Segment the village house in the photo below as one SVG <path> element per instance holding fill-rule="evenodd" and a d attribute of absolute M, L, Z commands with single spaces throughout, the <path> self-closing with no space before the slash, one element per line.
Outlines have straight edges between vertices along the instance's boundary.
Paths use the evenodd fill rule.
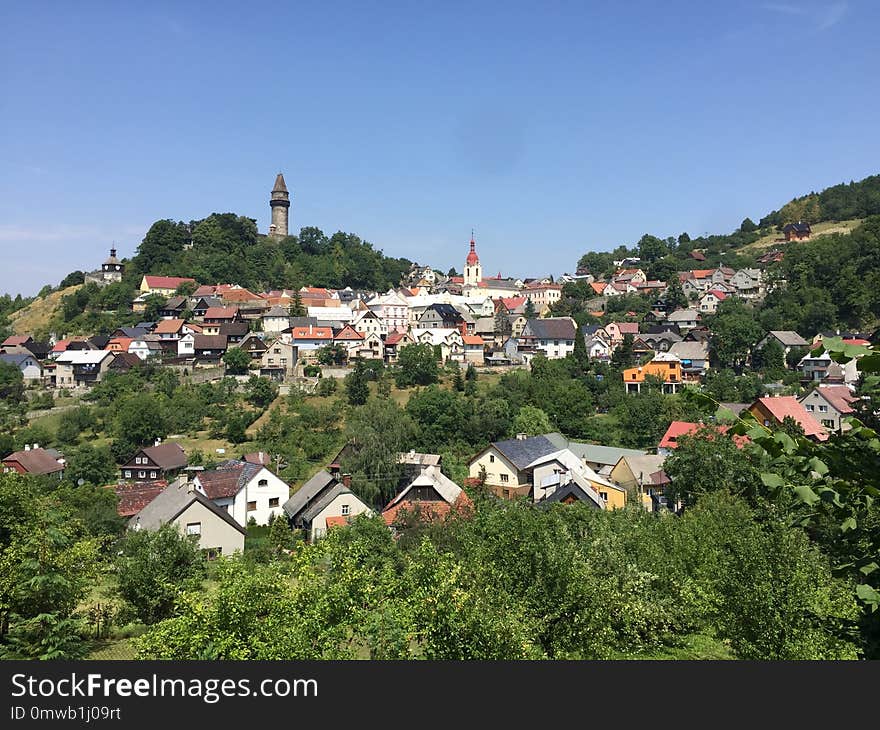
<path fill-rule="evenodd" d="M 372 335 L 376 335 L 380 339 L 388 334 L 388 329 L 376 313 L 368 309 L 358 312 L 351 324 L 355 330 L 366 338 Z"/>
<path fill-rule="evenodd" d="M 128 530 L 158 530 L 163 524 L 174 524 L 181 533 L 197 541 L 198 546 L 209 558 L 243 552 L 246 530 L 188 482 L 180 482 L 169 486 L 162 490 L 128 522 Z"/>
<path fill-rule="evenodd" d="M 828 430 L 816 420 L 794 396 L 769 396 L 758 398 L 747 410 L 762 424 L 767 427 L 776 428 L 781 425 L 785 418 L 789 417 L 802 428 L 806 437 L 816 441 L 826 441 L 828 437 Z"/>
<path fill-rule="evenodd" d="M 405 332 L 409 324 L 408 303 L 398 294 L 393 290 L 367 301 L 367 307 L 377 315 L 389 334 L 393 332 Z"/>
<path fill-rule="evenodd" d="M 283 505 L 283 510 L 292 528 L 305 531 L 309 540 L 313 542 L 325 535 L 328 527 L 350 520 L 359 514 L 373 515 L 372 509 L 351 492 L 351 475 L 344 474 L 337 480 L 338 474 L 322 469 L 298 489 Z"/>
<path fill-rule="evenodd" d="M 129 348 L 128 352 L 137 356 L 140 360 L 144 361 L 151 358 L 157 359 L 161 357 L 162 351 L 162 347 L 159 340 L 159 336 L 150 334 L 139 338 L 132 339 Z"/>
<path fill-rule="evenodd" d="M 18 368 L 25 383 L 40 382 L 43 376 L 43 369 L 41 364 L 31 353 L 26 354 L 0 354 L 0 362 L 4 362 Z"/>
<path fill-rule="evenodd" d="M 279 306 L 274 306 L 265 312 L 262 318 L 262 323 L 263 331 L 267 333 L 281 333 L 290 326 L 290 320 L 289 311 L 283 307 Z"/>
<path fill-rule="evenodd" d="M 408 344 L 413 344 L 411 337 L 405 332 L 396 331 L 389 334 L 383 342 L 384 356 L 384 362 L 391 364 L 397 362 L 400 348 Z"/>
<path fill-rule="evenodd" d="M 214 366 L 218 365 L 228 348 L 227 338 L 222 335 L 206 335 L 200 334 L 195 336 L 193 345 L 194 353 L 197 364 L 201 365 Z"/>
<path fill-rule="evenodd" d="M 170 480 L 188 465 L 188 458 L 179 444 L 174 442 L 162 443 L 158 440 L 153 446 L 140 449 L 124 464 L 120 468 L 121 479 L 143 482 L 159 479 Z"/>
<path fill-rule="evenodd" d="M 265 376 L 277 381 L 282 381 L 293 376 L 297 365 L 298 357 L 297 347 L 289 343 L 285 343 L 281 338 L 274 338 L 268 342 L 260 360 L 260 375 Z"/>
<path fill-rule="evenodd" d="M 569 317 L 562 317 L 558 318 L 532 319 L 528 320 L 519 338 L 519 345 L 526 348 L 531 347 L 541 352 L 549 359 L 561 359 L 573 353 L 577 327 L 575 321 Z"/>
<path fill-rule="evenodd" d="M 82 387 L 90 387 L 102 380 L 114 358 L 114 353 L 103 350 L 67 350 L 59 355 L 55 360 L 55 374 L 54 385 L 59 388 Z"/>
<path fill-rule="evenodd" d="M 859 400 L 846 385 L 824 385 L 820 385 L 799 398 L 799 402 L 809 414 L 819 421 L 822 426 L 830 432 L 841 433 L 852 428 L 849 424 L 844 422 L 844 419 L 854 414 L 853 404 Z"/>
<path fill-rule="evenodd" d="M 854 358 L 843 364 L 834 362 L 829 353 L 826 351 L 819 355 L 813 355 L 809 352 L 798 362 L 797 369 L 801 374 L 801 381 L 804 385 L 815 383 L 855 385 L 858 381 L 860 376 L 857 366 L 857 359 Z"/>
<path fill-rule="evenodd" d="M 811 225 L 800 221 L 796 223 L 788 223 L 782 228 L 782 232 L 786 241 L 806 240 L 811 237 Z"/>
<path fill-rule="evenodd" d="M 268 348 L 265 340 L 258 333 L 252 333 L 236 345 L 241 349 L 249 354 L 253 362 L 262 362 L 263 356 Z M 291 344 L 289 342 L 285 344 Z"/>
<path fill-rule="evenodd" d="M 660 441 L 657 448 L 657 454 L 664 457 L 669 455 L 679 446 L 679 439 L 683 436 L 692 436 L 702 429 L 710 429 L 716 433 L 723 435 L 731 428 L 727 425 L 708 425 L 701 423 L 678 421 L 672 421 Z M 733 436 L 734 441 L 739 448 L 750 442 L 748 436 Z"/>
<path fill-rule="evenodd" d="M 700 380 L 706 373 L 709 367 L 709 348 L 707 342 L 680 341 L 672 344 L 667 352 L 680 360 L 683 380 Z"/>
<path fill-rule="evenodd" d="M 676 326 L 683 333 L 698 326 L 700 319 L 700 314 L 697 310 L 691 309 L 680 309 L 674 311 L 668 315 L 667 322 Z"/>
<path fill-rule="evenodd" d="M 482 337 L 469 334 L 462 337 L 464 356 L 464 362 L 478 366 L 484 365 L 485 343 Z"/>
<path fill-rule="evenodd" d="M 481 480 L 481 475 L 485 477 L 484 485 L 492 490 L 498 496 L 509 499 L 530 494 L 533 484 L 533 470 L 528 467 L 539 458 L 558 451 L 557 447 L 544 436 L 527 437 L 526 434 L 519 434 L 516 438 L 492 443 L 472 458 L 469 463 L 469 478 Z"/>
<path fill-rule="evenodd" d="M 665 490 L 668 479 L 663 471 L 664 455 L 658 455 L 647 454 L 635 456 L 622 456 L 618 462 L 611 471 L 611 480 L 627 492 L 628 498 L 640 503 L 648 510 L 655 511 L 665 502 Z"/>
<path fill-rule="evenodd" d="M 738 296 L 744 299 L 749 300 L 760 298 L 764 294 L 763 285 L 763 273 L 761 269 L 755 268 L 744 268 L 737 271 L 731 278 L 729 284 L 735 288 Z"/>
<path fill-rule="evenodd" d="M 625 491 L 587 466 L 582 459 L 570 450 L 566 448 L 536 458 L 527 468 L 532 469 L 532 500 L 537 503 L 544 501 L 570 503 L 577 501 L 585 501 L 591 506 L 601 509 L 613 509 L 625 507 Z"/>
<path fill-rule="evenodd" d="M 623 379 L 627 393 L 639 393 L 647 377 L 657 378 L 662 384 L 663 393 L 676 393 L 681 387 L 683 379 L 682 368 L 680 360 L 670 353 L 658 353 L 653 360 L 643 365 L 623 370 Z"/>
<path fill-rule="evenodd" d="M 784 354 L 786 357 L 793 348 L 807 348 L 811 345 L 795 331 L 771 331 L 754 346 L 756 350 L 763 349 L 769 341 L 774 340 L 783 348 Z"/>
<path fill-rule="evenodd" d="M 196 284 L 195 279 L 184 277 L 158 276 L 148 275 L 144 275 L 140 284 L 139 291 L 144 295 L 159 295 L 167 298 L 174 295 L 178 287 L 185 283 L 191 283 Z"/>
<path fill-rule="evenodd" d="M 472 502 L 463 489 L 442 473 L 439 465 L 426 465 L 386 506 L 382 512 L 382 517 L 386 524 L 393 529 L 405 522 L 408 516 L 424 521 L 431 521 L 444 518 L 452 511 L 464 512 L 472 508 Z"/>
<path fill-rule="evenodd" d="M 717 310 L 719 305 L 727 298 L 727 294 L 718 289 L 711 289 L 701 296 L 699 300 L 699 309 L 702 314 L 714 314 Z"/>
<path fill-rule="evenodd" d="M 194 300 L 192 308 L 193 315 L 195 319 L 199 320 L 203 319 L 208 309 L 222 306 L 221 300 L 212 296 L 200 296 L 196 297 L 194 294 Z"/>
<path fill-rule="evenodd" d="M 188 306 L 188 301 L 187 297 L 181 296 L 175 296 L 168 299 L 165 303 L 159 310 L 159 317 L 164 319 L 183 318 L 183 314 L 186 310 Z"/>
<path fill-rule="evenodd" d="M 447 361 L 464 362 L 464 345 L 462 336 L 459 330 L 455 329 L 440 328 L 420 329 L 412 328 L 411 335 L 416 344 L 427 344 L 439 350 L 441 363 L 446 363 Z"/>
<path fill-rule="evenodd" d="M 23 449 L 12 453 L 2 459 L 3 473 L 11 473 L 35 475 L 49 475 L 62 479 L 66 462 L 61 453 L 53 449 L 45 449 L 36 444 L 26 444 Z"/>
<path fill-rule="evenodd" d="M 272 516 L 283 516 L 283 504 L 290 498 L 290 486 L 264 466 L 233 459 L 222 462 L 212 469 L 203 471 L 194 476 L 194 484 L 219 508 L 223 510 L 239 525 L 246 526 L 252 519 L 259 525 L 266 525 Z"/>
<path fill-rule="evenodd" d="M 314 359 L 317 355 L 317 350 L 326 345 L 332 344 L 334 336 L 332 327 L 326 326 L 321 326 L 310 325 L 292 327 L 290 334 L 291 343 L 295 345 L 298 349 L 299 356 L 306 359 Z"/>
<path fill-rule="evenodd" d="M 207 310 L 203 318 L 201 334 L 213 336 L 219 335 L 221 326 L 235 322 L 240 321 L 241 317 L 237 306 L 226 306 L 224 307 L 212 307 Z"/>

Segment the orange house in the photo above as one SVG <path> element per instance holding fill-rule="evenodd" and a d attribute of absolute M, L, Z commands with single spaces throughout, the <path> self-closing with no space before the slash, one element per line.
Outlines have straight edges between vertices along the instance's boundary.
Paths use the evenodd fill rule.
<path fill-rule="evenodd" d="M 663 393 L 675 393 L 682 386 L 682 377 L 681 362 L 677 359 L 655 359 L 641 366 L 623 370 L 623 379 L 627 393 L 638 393 L 647 376 L 652 376 L 663 380 Z"/>

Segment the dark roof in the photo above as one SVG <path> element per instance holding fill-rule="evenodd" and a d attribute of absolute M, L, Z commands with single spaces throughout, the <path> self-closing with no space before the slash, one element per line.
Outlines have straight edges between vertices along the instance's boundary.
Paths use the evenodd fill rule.
<path fill-rule="evenodd" d="M 241 322 L 222 323 L 219 328 L 219 333 L 221 336 L 232 337 L 237 337 L 246 335 L 249 330 L 249 323 L 245 321 Z"/>
<path fill-rule="evenodd" d="M 186 308 L 187 298 L 183 296 L 174 296 L 167 300 L 162 308 L 164 310 L 181 310 Z"/>
<path fill-rule="evenodd" d="M 426 312 L 429 310 L 435 310 L 443 320 L 449 320 L 457 322 L 462 320 L 463 318 L 460 312 L 450 304 L 440 303 L 435 303 L 426 308 Z"/>
<path fill-rule="evenodd" d="M 33 355 L 39 359 L 45 359 L 52 350 L 52 346 L 44 342 L 34 342 L 25 343 L 23 346 L 30 351 Z"/>
<path fill-rule="evenodd" d="M 527 323 L 527 327 L 532 336 L 539 339 L 575 339 L 575 328 L 571 320 L 566 318 L 549 318 L 547 319 L 530 319 Z"/>
<path fill-rule="evenodd" d="M 202 335 L 198 334 L 194 336 L 194 348 L 197 350 L 204 350 L 227 349 L 227 335 Z"/>
<path fill-rule="evenodd" d="M 105 349 L 110 340 L 110 337 L 102 335 L 96 335 L 91 337 L 88 341 L 97 349 L 101 350 Z"/>
<path fill-rule="evenodd" d="M 542 500 L 542 503 L 550 503 L 561 502 L 571 495 L 580 501 L 586 503 L 595 508 L 599 509 L 603 508 L 573 479 L 567 483 L 556 488 L 551 495 Z"/>
<path fill-rule="evenodd" d="M 39 367 L 39 363 L 33 354 L 0 354 L 0 360 L 14 365 L 20 368 L 25 362 L 29 361 L 33 362 Z"/>
<path fill-rule="evenodd" d="M 313 317 L 304 316 L 300 317 L 290 317 L 290 327 L 283 331 L 287 332 L 296 327 L 308 327 L 309 325 L 316 326 L 318 325 L 318 317 Z"/>
<path fill-rule="evenodd" d="M 214 469 L 201 472 L 197 477 L 208 498 L 215 499 L 235 496 L 264 467 L 260 465 L 238 460 L 228 460 L 217 465 Z"/>
<path fill-rule="evenodd" d="M 171 522 L 194 502 L 198 502 L 204 506 L 237 530 L 242 533 L 246 532 L 225 510 L 218 507 L 209 498 L 195 490 L 189 492 L 189 485 L 184 482 L 178 485 L 172 485 L 163 490 L 129 521 L 129 527 L 139 524 L 143 529 L 158 529 L 163 524 Z"/>
<path fill-rule="evenodd" d="M 493 443 L 492 445 L 498 450 L 519 469 L 523 469 L 536 459 L 559 450 L 556 446 L 543 436 L 535 436 L 524 439 L 512 439 Z"/>
<path fill-rule="evenodd" d="M 150 460 L 163 470 L 171 470 L 185 467 L 188 463 L 188 458 L 179 443 L 171 442 L 141 449 L 138 453 L 142 453 L 147 456 Z M 133 460 L 135 455 L 129 460 L 128 464 L 136 466 Z"/>
<path fill-rule="evenodd" d="M 811 232 L 811 228 L 809 223 L 797 222 L 799 223 L 791 223 L 787 224 L 782 228 L 783 232 L 807 233 Z"/>
<path fill-rule="evenodd" d="M 289 518 L 294 519 L 316 498 L 326 489 L 331 487 L 338 483 L 334 475 L 322 469 L 298 489 L 283 505 L 283 509 Z"/>
<path fill-rule="evenodd" d="M 62 471 L 64 467 L 50 454 L 45 450 L 41 448 L 26 450 L 14 452 L 3 459 L 4 462 L 9 461 L 14 461 L 20 464 L 28 474 L 48 474 Z"/>
<path fill-rule="evenodd" d="M 146 327 L 139 326 L 137 327 L 125 327 L 117 328 L 113 333 L 120 332 L 121 336 L 133 339 L 140 339 L 151 330 Z"/>
<path fill-rule="evenodd" d="M 320 494 L 318 499 L 316 499 L 309 504 L 306 509 L 301 512 L 298 518 L 304 522 L 309 522 L 334 499 L 341 494 L 352 494 L 351 490 L 338 482 L 329 489 L 325 490 Z"/>
<path fill-rule="evenodd" d="M 138 365 L 142 362 L 140 358 L 133 353 L 123 352 L 125 353 L 115 353 L 115 359 L 110 363 L 109 367 L 113 369 L 128 370 Z"/>

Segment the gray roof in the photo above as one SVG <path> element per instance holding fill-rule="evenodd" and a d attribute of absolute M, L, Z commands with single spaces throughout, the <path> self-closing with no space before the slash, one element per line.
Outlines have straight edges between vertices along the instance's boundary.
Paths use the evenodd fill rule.
<path fill-rule="evenodd" d="M 316 516 L 331 502 L 338 496 L 342 494 L 353 494 L 350 489 L 337 482 L 334 486 L 320 494 L 320 497 L 311 503 L 297 518 L 303 522 L 310 522 Z"/>
<path fill-rule="evenodd" d="M 482 317 L 476 319 L 474 331 L 477 333 L 494 333 L 495 323 L 494 317 Z"/>
<path fill-rule="evenodd" d="M 567 449 L 586 462 L 607 465 L 615 465 L 622 456 L 644 456 L 647 452 L 643 450 L 621 448 L 571 441 L 558 432 L 553 432 L 543 435 L 558 449 Z"/>
<path fill-rule="evenodd" d="M 810 344 L 795 331 L 770 331 L 769 335 L 774 336 L 783 346 L 790 347 L 802 347 L 807 346 Z"/>
<path fill-rule="evenodd" d="M 138 339 L 140 338 L 149 332 L 149 328 L 139 326 L 137 327 L 126 327 L 118 328 L 118 331 L 122 332 L 124 337 L 134 339 Z"/>
<path fill-rule="evenodd" d="M 660 470 L 665 460 L 665 456 L 650 454 L 643 454 L 635 456 L 626 456 L 624 457 L 635 477 L 642 484 L 648 483 L 650 479 L 650 475 Z"/>
<path fill-rule="evenodd" d="M 545 455 L 559 450 L 553 443 L 543 436 L 535 436 L 524 439 L 512 439 L 493 443 L 494 447 L 498 450 L 519 469 L 524 469 L 532 462 Z"/>
<path fill-rule="evenodd" d="M 669 353 L 683 360 L 704 360 L 708 359 L 708 346 L 706 342 L 680 341 L 682 342 L 675 342 L 669 349 Z"/>
<path fill-rule="evenodd" d="M 747 409 L 752 404 L 746 403 L 720 403 L 720 407 L 728 410 L 739 416 L 741 412 Z"/>
<path fill-rule="evenodd" d="M 292 519 L 297 517 L 301 511 L 325 489 L 337 482 L 336 478 L 327 471 L 322 469 L 304 484 L 284 503 L 283 508 L 288 517 Z"/>
<path fill-rule="evenodd" d="M 574 496 L 579 500 L 599 509 L 605 509 L 605 503 L 597 493 L 588 483 L 584 484 L 578 475 L 572 475 L 572 479 L 565 484 L 558 487 L 547 497 L 541 503 L 551 503 L 560 502 L 568 496 Z"/>
<path fill-rule="evenodd" d="M 269 317 L 289 317 L 289 311 L 285 308 L 277 305 L 272 307 L 262 315 L 264 318 Z"/>
<path fill-rule="evenodd" d="M 189 486 L 184 482 L 170 485 L 161 492 L 148 504 L 129 520 L 128 527 L 132 528 L 138 523 L 142 529 L 157 530 L 163 524 L 171 522 L 194 502 L 198 502 L 214 513 L 232 527 L 240 532 L 245 533 L 244 529 L 224 510 L 216 506 L 209 498 L 197 491 L 189 491 Z"/>
<path fill-rule="evenodd" d="M 667 319 L 669 322 L 698 320 L 700 317 L 699 313 L 695 310 L 691 309 L 685 309 L 681 310 L 677 310 L 668 315 Z"/>
<path fill-rule="evenodd" d="M 540 339 L 568 339 L 573 340 L 575 337 L 575 326 L 572 320 L 568 318 L 549 318 L 545 319 L 529 319 L 526 326 L 532 337 Z"/>
<path fill-rule="evenodd" d="M 0 360 L 16 366 L 20 368 L 25 362 L 30 361 L 37 365 L 39 368 L 39 363 L 34 355 L 30 354 L 0 354 Z"/>

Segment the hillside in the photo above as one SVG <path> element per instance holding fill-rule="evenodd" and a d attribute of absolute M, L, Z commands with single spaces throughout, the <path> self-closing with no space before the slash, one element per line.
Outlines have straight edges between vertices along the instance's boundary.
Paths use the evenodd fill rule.
<path fill-rule="evenodd" d="M 78 290 L 83 285 L 79 284 L 59 290 L 53 292 L 44 297 L 38 298 L 25 307 L 9 316 L 10 325 L 14 334 L 30 334 L 47 330 L 51 322 L 61 305 L 61 298 Z"/>
<path fill-rule="evenodd" d="M 812 233 L 812 237 L 835 234 L 837 233 L 847 235 L 851 233 L 865 219 L 853 219 L 842 221 L 832 221 L 817 223 L 811 226 Z M 757 240 L 751 243 L 741 247 L 740 252 L 757 252 L 762 250 L 771 248 L 779 243 L 782 236 L 779 232 L 774 231 L 762 236 Z"/>

